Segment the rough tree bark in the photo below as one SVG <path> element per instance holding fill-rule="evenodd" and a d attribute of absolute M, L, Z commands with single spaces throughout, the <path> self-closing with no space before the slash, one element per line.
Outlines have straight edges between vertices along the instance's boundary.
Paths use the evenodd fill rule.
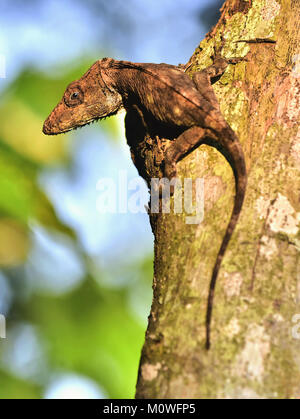
<path fill-rule="evenodd" d="M 241 397 L 268 398 L 295 398 L 300 396 L 300 339 L 296 314 L 300 313 L 300 267 L 299 263 L 300 237 L 300 148 L 299 111 L 300 67 L 299 0 L 227 0 L 223 6 L 220 20 L 196 50 L 190 60 L 189 74 L 210 64 L 214 45 L 222 35 L 226 42 L 222 55 L 228 57 L 246 56 L 247 60 L 229 68 L 214 86 L 224 115 L 239 137 L 246 155 L 249 178 L 246 200 L 237 229 L 231 241 L 221 268 L 216 290 L 212 324 L 212 346 L 208 353 L 205 349 L 205 315 L 209 280 L 215 260 L 233 205 L 234 181 L 231 169 L 220 153 L 204 145 L 179 163 L 179 176 L 186 178 L 205 178 L 205 220 L 197 226 L 185 224 L 185 214 L 151 215 L 151 223 L 155 237 L 154 296 L 140 365 L 136 398 L 237 398 Z M 147 146 L 135 153 L 143 160 L 148 176 L 158 176 L 153 157 L 157 151 L 157 142 L 148 138 Z"/>

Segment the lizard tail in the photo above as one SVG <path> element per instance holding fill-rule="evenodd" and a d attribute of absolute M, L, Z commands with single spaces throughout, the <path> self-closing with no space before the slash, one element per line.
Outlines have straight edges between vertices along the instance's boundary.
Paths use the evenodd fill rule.
<path fill-rule="evenodd" d="M 206 317 L 206 349 L 210 349 L 210 330 L 213 306 L 214 295 L 215 287 L 221 263 L 229 242 L 236 226 L 243 204 L 247 182 L 247 176 L 244 155 L 242 148 L 235 133 L 229 127 L 225 127 L 222 137 L 226 140 L 220 142 L 223 150 L 224 155 L 230 164 L 234 173 L 235 179 L 235 185 L 236 189 L 234 205 L 230 220 L 227 227 L 221 246 L 219 250 L 210 281 Z"/>

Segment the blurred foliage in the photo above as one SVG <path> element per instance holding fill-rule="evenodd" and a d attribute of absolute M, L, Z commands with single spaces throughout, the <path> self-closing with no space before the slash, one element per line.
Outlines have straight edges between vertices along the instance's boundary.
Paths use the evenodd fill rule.
<path fill-rule="evenodd" d="M 93 60 L 80 60 L 80 66 L 69 65 L 57 72 L 62 78 L 54 78 L 46 74 L 29 69 L 23 71 L 15 81 L 2 93 L 0 103 L 0 266 L 13 294 L 12 302 L 7 317 L 7 339 L 0 339 L 0 398 L 42 398 L 54 373 L 61 372 L 74 372 L 93 378 L 109 397 L 133 397 L 134 393 L 140 352 L 144 338 L 145 322 L 140 320 L 131 306 L 131 294 L 136 285 L 135 280 L 110 289 L 106 281 L 104 286 L 101 280 L 102 272 L 89 272 L 92 265 L 88 256 L 83 253 L 75 233 L 58 218 L 52 204 L 39 185 L 39 175 L 45 168 L 59 164 L 67 168 L 72 166 L 71 155 L 68 151 L 71 135 L 47 137 L 41 133 L 43 121 L 62 94 L 67 84 L 82 75 L 90 65 Z M 32 226 L 37 222 L 48 229 L 59 232 L 70 237 L 81 253 L 81 257 L 85 264 L 85 279 L 74 289 L 58 296 L 31 286 L 27 289 L 31 279 L 26 270 L 26 265 L 31 249 Z M 14 328 L 23 323 L 33 325 L 38 334 L 38 341 L 43 353 L 43 365 L 32 376 L 16 370 L 7 360 L 18 348 L 12 337 Z M 129 277 L 135 277 L 147 282 L 149 288 L 152 275 L 152 258 L 128 267 L 129 272 L 122 273 Z M 108 119 L 101 127 L 108 132 L 116 133 L 116 122 Z M 39 365 L 38 360 L 33 357 L 29 363 Z"/>
<path fill-rule="evenodd" d="M 37 181 L 39 170 L 40 168 L 35 163 L 14 150 L 5 143 L 0 136 L 0 214 L 8 218 L 12 217 L 25 226 L 34 218 L 46 226 L 55 228 L 73 236 L 73 232 L 59 221 L 51 204 L 44 193 L 40 188 Z"/>
<path fill-rule="evenodd" d="M 41 388 L 40 386 L 18 378 L 11 375 L 5 371 L 0 370 L 0 399 L 18 399 L 16 398 L 24 399 L 35 399 L 40 397 L 41 392 Z"/>

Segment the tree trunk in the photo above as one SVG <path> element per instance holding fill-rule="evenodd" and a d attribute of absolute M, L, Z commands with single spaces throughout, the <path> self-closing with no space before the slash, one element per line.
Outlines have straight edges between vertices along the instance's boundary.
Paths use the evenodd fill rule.
<path fill-rule="evenodd" d="M 204 221 L 198 225 L 186 224 L 185 214 L 151 214 L 151 223 L 155 237 L 154 292 L 152 307 L 140 364 L 136 398 L 300 398 L 300 316 L 294 316 L 300 312 L 300 155 L 299 105 L 300 69 L 299 0 L 227 0 L 223 6 L 220 21 L 205 38 L 190 59 L 189 74 L 210 65 L 214 44 L 219 42 L 221 34 L 226 42 L 222 52 L 225 57 L 247 57 L 235 66 L 229 65 L 225 73 L 214 86 L 223 114 L 238 136 L 245 152 L 249 179 L 246 198 L 240 219 L 223 261 L 216 288 L 211 330 L 211 349 L 205 350 L 205 317 L 209 282 L 217 253 L 232 209 L 234 192 L 234 180 L 231 168 L 219 152 L 208 146 L 201 146 L 178 164 L 178 175 L 183 178 L 204 178 Z M 149 176 L 156 176 L 153 166 L 153 153 L 143 153 Z"/>

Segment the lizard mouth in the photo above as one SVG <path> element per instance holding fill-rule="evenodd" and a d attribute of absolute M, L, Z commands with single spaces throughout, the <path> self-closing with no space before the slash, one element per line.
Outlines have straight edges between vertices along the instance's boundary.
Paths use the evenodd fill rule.
<path fill-rule="evenodd" d="M 89 120 L 76 123 L 76 125 L 65 128 L 60 128 L 56 126 L 55 127 L 51 126 L 51 124 L 49 120 L 49 118 L 44 122 L 43 129 L 43 133 L 47 135 L 56 135 L 63 134 L 76 129 L 81 128 L 87 125 L 89 125 L 100 120 L 103 120 L 118 113 L 118 110 L 97 117 L 90 118 Z"/>
<path fill-rule="evenodd" d="M 46 120 L 43 126 L 43 133 L 47 135 L 56 135 L 63 134 L 76 129 L 79 128 L 84 127 L 82 126 L 88 125 L 94 122 L 96 122 L 101 118 L 95 118 L 79 123 L 74 126 L 69 127 L 67 128 L 51 127 L 49 122 L 50 121 Z"/>

